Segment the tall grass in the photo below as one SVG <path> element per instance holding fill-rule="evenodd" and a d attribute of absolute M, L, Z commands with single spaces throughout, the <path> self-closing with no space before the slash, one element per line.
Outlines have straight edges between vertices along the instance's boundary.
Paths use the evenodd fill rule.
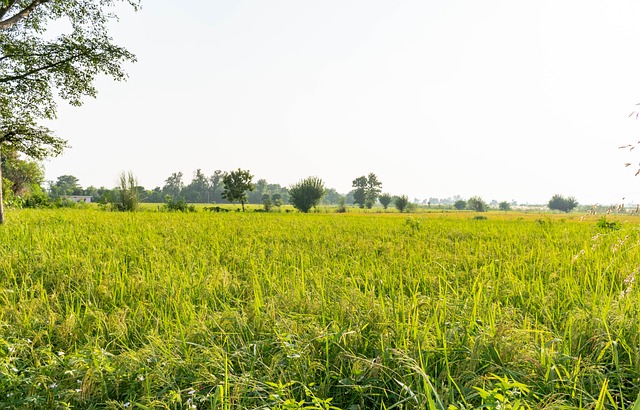
<path fill-rule="evenodd" d="M 631 222 L 615 233 L 600 231 L 594 223 L 569 220 L 469 219 L 471 215 L 437 217 L 355 214 L 107 213 L 92 210 L 14 211 L 0 231 L 0 404 L 5 408 L 208 408 L 318 409 L 471 408 L 486 406 L 520 408 L 627 408 L 637 399 L 640 379 L 638 311 L 638 292 L 634 283 L 638 262 L 638 234 Z"/>

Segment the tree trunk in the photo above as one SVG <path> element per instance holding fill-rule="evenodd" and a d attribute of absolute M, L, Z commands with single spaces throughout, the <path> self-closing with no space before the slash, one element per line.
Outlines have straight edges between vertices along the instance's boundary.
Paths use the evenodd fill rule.
<path fill-rule="evenodd" d="M 0 150 L 0 224 L 4 224 L 4 214 L 3 197 L 2 192 L 3 188 L 2 179 L 2 172 L 1 168 L 2 164 L 2 155 Z"/>

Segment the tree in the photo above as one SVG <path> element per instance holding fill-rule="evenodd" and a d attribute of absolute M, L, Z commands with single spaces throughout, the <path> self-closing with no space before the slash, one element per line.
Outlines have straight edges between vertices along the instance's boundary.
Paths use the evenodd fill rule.
<path fill-rule="evenodd" d="M 547 207 L 551 210 L 558 210 L 563 212 L 568 213 L 575 208 L 578 204 L 577 200 L 573 197 L 566 198 L 562 195 L 556 194 L 550 200 Z"/>
<path fill-rule="evenodd" d="M 486 203 L 482 198 L 478 196 L 475 196 L 468 199 L 467 204 L 467 208 L 474 211 L 479 212 L 486 212 L 488 208 L 488 207 Z"/>
<path fill-rule="evenodd" d="M 352 187 L 356 189 L 353 190 L 353 203 L 358 205 L 360 208 L 364 208 L 366 202 L 366 198 L 367 180 L 365 176 L 361 176 L 352 181 Z"/>
<path fill-rule="evenodd" d="M 216 202 L 217 195 L 221 188 L 222 182 L 223 171 L 219 170 L 215 170 L 213 175 L 209 178 L 210 197 L 208 198 L 208 202 Z"/>
<path fill-rule="evenodd" d="M 389 205 L 392 201 L 393 199 L 391 195 L 387 193 L 383 193 L 385 194 L 380 195 L 378 199 L 382 206 L 383 206 L 384 210 L 388 210 L 387 209 Z"/>
<path fill-rule="evenodd" d="M 19 154 L 15 151 L 5 152 L 1 166 L 1 174 L 8 184 L 6 187 L 4 184 L 2 186 L 10 189 L 12 195 L 17 196 L 23 196 L 27 195 L 33 191 L 35 187 L 39 187 L 44 181 L 44 169 L 40 163 L 26 159 L 20 158 Z"/>
<path fill-rule="evenodd" d="M 273 203 L 271 199 L 271 197 L 268 193 L 264 193 L 262 196 L 261 200 L 265 211 L 268 212 L 272 209 Z"/>
<path fill-rule="evenodd" d="M 394 198 L 394 204 L 396 208 L 401 213 L 408 208 L 409 204 L 409 200 L 408 196 L 404 195 L 400 196 Z"/>
<path fill-rule="evenodd" d="M 209 184 L 209 180 L 200 169 L 197 169 L 192 180 L 190 184 L 184 188 L 183 195 L 188 202 L 207 202 L 208 196 Z"/>
<path fill-rule="evenodd" d="M 501 201 L 498 206 L 500 210 L 504 211 L 508 211 L 511 210 L 511 206 L 509 202 L 505 201 Z"/>
<path fill-rule="evenodd" d="M 181 194 L 184 188 L 184 184 L 182 179 L 184 174 L 181 172 L 176 172 L 178 173 L 173 173 L 165 180 L 165 184 L 162 190 L 165 195 L 169 195 L 173 198 L 177 199 Z"/>
<path fill-rule="evenodd" d="M 78 178 L 72 175 L 62 175 L 57 178 L 56 182 L 51 184 L 49 188 L 50 193 L 52 197 L 57 198 L 62 196 L 75 195 L 82 195 L 82 187 L 80 186 Z"/>
<path fill-rule="evenodd" d="M 374 173 L 370 173 L 367 178 L 367 184 L 365 196 L 365 206 L 369 209 L 371 209 L 375 203 L 382 190 L 382 184 Z"/>
<path fill-rule="evenodd" d="M 244 206 L 248 199 L 247 191 L 253 191 L 255 188 L 252 182 L 253 177 L 248 170 L 241 170 L 239 167 L 236 171 L 232 171 L 224 174 L 223 179 L 224 189 L 221 196 L 231 202 L 241 202 L 243 212 L 246 210 Z"/>
<path fill-rule="evenodd" d="M 66 141 L 53 135 L 52 131 L 36 123 L 42 119 L 53 120 L 57 110 L 55 95 L 73 105 L 81 105 L 82 96 L 95 96 L 97 91 L 93 84 L 97 76 L 106 75 L 118 80 L 124 80 L 126 76 L 122 68 L 123 62 L 136 60 L 134 56 L 124 48 L 114 45 L 108 34 L 108 24 L 117 17 L 108 8 L 118 3 L 125 2 L 138 9 L 140 0 L 0 0 L 0 146 L 6 146 L 36 160 L 59 155 L 66 146 Z M 46 34 L 47 26 L 58 21 L 68 22 L 69 32 L 56 37 Z M 0 224 L 4 221 L 3 201 L 0 188 Z"/>
<path fill-rule="evenodd" d="M 289 201 L 295 208 L 302 212 L 308 212 L 313 207 L 317 206 L 324 195 L 325 190 L 323 181 L 317 177 L 309 177 L 296 183 L 289 188 Z"/>
<path fill-rule="evenodd" d="M 370 210 L 375 203 L 381 191 L 382 184 L 374 173 L 370 173 L 367 177 L 363 176 L 356 178 L 352 183 L 352 187 L 355 188 L 354 193 L 354 203 L 359 205 L 361 209 L 366 206 Z"/>
<path fill-rule="evenodd" d="M 463 210 L 467 207 L 467 203 L 465 200 L 459 199 L 453 205 L 456 210 Z"/>

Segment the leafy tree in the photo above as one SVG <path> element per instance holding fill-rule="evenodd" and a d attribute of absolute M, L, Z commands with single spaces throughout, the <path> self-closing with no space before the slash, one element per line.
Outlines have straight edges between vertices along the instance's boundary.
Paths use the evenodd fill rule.
<path fill-rule="evenodd" d="M 296 183 L 289 188 L 289 200 L 292 205 L 301 212 L 309 212 L 310 209 L 318 205 L 325 193 L 324 183 L 319 177 L 309 177 Z"/>
<path fill-rule="evenodd" d="M 223 179 L 224 189 L 221 196 L 231 202 L 241 202 L 243 213 L 245 210 L 245 204 L 248 200 L 247 191 L 253 191 L 255 188 L 252 182 L 253 177 L 248 170 L 241 170 L 239 167 L 238 170 L 229 172 L 224 174 Z"/>
<path fill-rule="evenodd" d="M 375 203 L 382 190 L 382 184 L 374 173 L 370 173 L 367 178 L 367 186 L 365 196 L 365 206 L 369 209 L 371 209 Z"/>
<path fill-rule="evenodd" d="M 276 194 L 271 195 L 271 200 L 274 206 L 278 207 L 282 206 L 283 202 L 282 200 L 282 196 L 280 193 L 276 193 Z"/>
<path fill-rule="evenodd" d="M 178 173 L 173 173 L 165 180 L 165 184 L 162 190 L 165 195 L 169 195 L 173 198 L 178 198 L 181 194 L 184 188 L 184 184 L 182 179 L 184 174 L 181 172 L 176 172 Z"/>
<path fill-rule="evenodd" d="M 361 176 L 352 181 L 352 187 L 356 189 L 353 190 L 353 203 L 357 205 L 361 208 L 365 208 L 366 198 L 367 180 L 365 176 Z"/>
<path fill-rule="evenodd" d="M 38 124 L 38 120 L 56 118 L 56 95 L 74 105 L 81 105 L 82 96 L 95 96 L 97 91 L 92 83 L 97 76 L 106 75 L 118 80 L 124 80 L 126 76 L 122 68 L 123 62 L 136 60 L 134 56 L 124 48 L 114 45 L 108 34 L 108 26 L 116 17 L 109 8 L 117 3 L 125 2 L 138 9 L 139 0 L 1 0 L 0 5 L 0 146 L 6 146 L 36 160 L 59 155 L 66 146 L 66 141 L 56 136 L 48 129 Z M 47 26 L 58 21 L 69 23 L 69 32 L 55 37 L 47 34 Z M 2 192 L 0 188 L 0 224 L 4 221 Z"/>
<path fill-rule="evenodd" d="M 475 196 L 468 199 L 467 204 L 467 208 L 474 211 L 479 212 L 486 212 L 488 208 L 488 207 L 486 203 L 482 198 L 478 196 Z"/>
<path fill-rule="evenodd" d="M 266 193 L 262 195 L 262 203 L 265 211 L 268 212 L 272 209 L 273 203 L 271 197 L 268 193 Z"/>
<path fill-rule="evenodd" d="M 465 200 L 459 199 L 453 205 L 456 210 L 462 210 L 466 209 L 467 205 L 467 203 Z"/>
<path fill-rule="evenodd" d="M 3 156 L 3 160 L 1 164 L 1 174 L 8 183 L 7 187 L 10 189 L 12 195 L 17 196 L 24 196 L 29 194 L 35 190 L 40 191 L 39 187 L 44 181 L 44 169 L 40 163 L 26 159 L 20 158 L 16 151 L 6 152 Z"/>
<path fill-rule="evenodd" d="M 498 206 L 500 210 L 505 211 L 509 211 L 511 210 L 511 206 L 509 202 L 505 201 L 501 201 Z"/>
<path fill-rule="evenodd" d="M 394 200 L 394 204 L 397 210 L 401 213 L 408 208 L 409 204 L 409 200 L 408 196 L 404 195 L 400 196 L 396 196 Z"/>
<path fill-rule="evenodd" d="M 381 204 L 386 211 L 388 207 L 391 203 L 393 199 L 391 195 L 389 193 L 385 193 L 381 195 L 380 195 L 378 199 Z"/>
<path fill-rule="evenodd" d="M 215 170 L 213 175 L 209 178 L 210 197 L 207 202 L 217 202 L 219 196 L 221 191 L 223 171 L 219 170 Z"/>
<path fill-rule="evenodd" d="M 548 208 L 552 210 L 558 210 L 563 212 L 568 213 L 575 208 L 578 204 L 577 200 L 573 197 L 566 198 L 562 195 L 556 194 L 550 200 L 548 204 Z"/>
<path fill-rule="evenodd" d="M 51 184 L 49 189 L 51 194 L 53 198 L 58 198 L 62 196 L 75 195 L 81 195 L 83 191 L 81 186 L 80 186 L 78 178 L 72 175 L 63 175 L 58 177 L 55 183 Z"/>
<path fill-rule="evenodd" d="M 374 173 L 371 173 L 367 176 L 362 176 L 355 179 L 352 183 L 352 187 L 355 188 L 354 193 L 354 204 L 358 204 L 362 208 L 366 207 L 371 209 L 375 203 L 381 191 L 382 184 Z"/>
<path fill-rule="evenodd" d="M 184 188 L 183 195 L 188 202 L 206 202 L 208 199 L 209 184 L 209 180 L 200 169 L 197 169 L 192 180 L 190 184 Z"/>
<path fill-rule="evenodd" d="M 248 203 L 262 203 L 262 198 L 265 193 L 268 193 L 267 186 L 267 181 L 264 179 L 260 179 L 255 183 L 255 187 L 254 191 L 248 194 Z"/>

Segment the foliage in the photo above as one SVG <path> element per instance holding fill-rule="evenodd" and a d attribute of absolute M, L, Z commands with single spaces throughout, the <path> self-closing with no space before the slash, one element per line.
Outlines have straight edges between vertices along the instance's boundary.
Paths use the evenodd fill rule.
<path fill-rule="evenodd" d="M 170 195 L 166 195 L 165 200 L 164 209 L 170 212 L 196 212 L 196 209 L 194 205 L 190 205 L 185 202 L 184 198 L 179 198 L 178 200 L 174 200 Z"/>
<path fill-rule="evenodd" d="M 245 204 L 248 200 L 247 191 L 253 191 L 255 188 L 252 182 L 253 176 L 249 171 L 238 168 L 236 171 L 232 171 L 224 174 L 222 180 L 224 187 L 222 194 L 222 197 L 226 199 L 230 202 L 241 202 L 243 213 L 245 210 Z"/>
<path fill-rule="evenodd" d="M 181 195 L 184 188 L 183 175 L 182 171 L 181 172 L 173 173 L 165 180 L 165 184 L 162 189 L 165 196 L 168 195 L 173 198 L 177 198 Z"/>
<path fill-rule="evenodd" d="M 478 196 L 474 196 L 474 197 L 469 198 L 467 202 L 467 209 L 472 210 L 478 212 L 486 212 L 488 208 L 487 204 L 486 203 L 482 198 Z"/>
<path fill-rule="evenodd" d="M 608 230 L 617 230 L 621 229 L 622 225 L 619 221 L 610 221 L 612 222 L 607 221 L 606 215 L 605 217 L 604 215 L 597 221 L 596 225 L 599 229 L 600 228 Z"/>
<path fill-rule="evenodd" d="M 289 189 L 289 202 L 298 210 L 305 213 L 310 211 L 311 209 L 319 204 L 325 192 L 324 183 L 320 178 L 312 176 L 302 180 L 293 185 Z"/>
<path fill-rule="evenodd" d="M 396 196 L 394 199 L 394 205 L 399 212 L 401 213 L 407 209 L 409 205 L 409 200 L 408 196 L 404 195 L 400 196 Z"/>
<path fill-rule="evenodd" d="M 271 197 L 268 193 L 266 193 L 262 195 L 262 202 L 264 209 L 266 212 L 270 212 L 273 206 L 273 203 Z"/>
<path fill-rule="evenodd" d="M 49 129 L 37 123 L 41 119 L 53 120 L 56 115 L 56 97 L 75 105 L 81 105 L 81 98 L 85 96 L 95 96 L 97 91 L 92 82 L 97 76 L 106 75 L 118 80 L 126 79 L 122 67 L 123 63 L 135 60 L 134 56 L 124 48 L 114 45 L 108 34 L 108 26 L 116 17 L 112 10 L 106 10 L 121 1 L 114 0 L 4 0 L 0 4 L 0 147 L 6 147 L 38 160 L 51 156 L 59 155 L 66 146 L 66 141 L 54 135 Z M 60 23 L 68 22 L 68 32 L 55 37 L 46 33 L 49 26 L 63 27 Z M 0 189 L 0 224 L 5 220 Z M 139 5 L 137 0 L 124 0 L 135 8 Z"/>
<path fill-rule="evenodd" d="M 550 200 L 547 207 L 551 210 L 558 210 L 563 212 L 568 213 L 575 208 L 578 204 L 577 200 L 573 197 L 569 197 L 565 198 L 563 195 L 555 194 Z"/>
<path fill-rule="evenodd" d="M 131 171 L 127 173 L 123 172 L 119 175 L 116 199 L 114 205 L 117 210 L 122 211 L 127 211 L 132 212 L 138 209 L 140 202 L 137 179 Z"/>
<path fill-rule="evenodd" d="M 347 212 L 346 203 L 346 196 L 341 195 L 338 199 L 338 207 L 336 211 L 336 212 L 341 213 L 345 213 Z"/>
<path fill-rule="evenodd" d="M 506 201 L 501 201 L 498 206 L 500 211 L 510 211 L 511 209 L 511 205 L 510 203 Z"/>
<path fill-rule="evenodd" d="M 453 205 L 456 210 L 463 210 L 467 208 L 467 202 L 464 200 L 460 199 L 455 202 L 454 205 Z"/>
<path fill-rule="evenodd" d="M 355 188 L 354 193 L 354 204 L 358 204 L 362 208 L 366 207 L 370 210 L 375 203 L 381 191 L 382 184 L 374 173 L 371 173 L 367 176 L 362 176 L 355 179 L 352 183 L 353 188 Z"/>
<path fill-rule="evenodd" d="M 44 181 L 44 169 L 40 163 L 20 157 L 17 151 L 13 150 L 5 149 L 2 157 L 1 168 L 2 166 L 1 174 L 5 179 L 10 181 L 10 188 L 13 195 L 22 197 L 30 195 L 34 186 L 40 186 Z"/>
<path fill-rule="evenodd" d="M 50 194 L 54 198 L 58 198 L 63 196 L 78 195 L 82 195 L 83 191 L 79 183 L 79 179 L 72 175 L 62 175 L 57 178 L 55 183 L 50 184 L 49 189 Z"/>
<path fill-rule="evenodd" d="M 388 193 L 383 193 L 385 194 L 381 194 L 378 199 L 381 204 L 385 210 L 386 210 L 393 200 L 393 197 Z"/>

